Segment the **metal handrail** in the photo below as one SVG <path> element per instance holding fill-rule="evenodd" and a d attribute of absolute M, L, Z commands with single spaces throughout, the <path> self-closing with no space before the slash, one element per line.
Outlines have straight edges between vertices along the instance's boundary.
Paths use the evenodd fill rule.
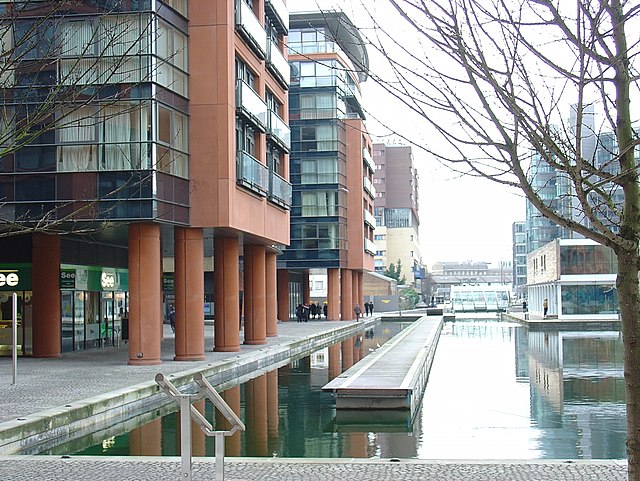
<path fill-rule="evenodd" d="M 207 436 L 215 436 L 215 481 L 224 481 L 224 436 L 231 436 L 239 430 L 244 431 L 245 425 L 201 373 L 195 373 L 193 378 L 198 388 L 197 392 L 193 394 L 183 394 L 168 380 L 164 374 L 158 373 L 155 377 L 155 381 L 165 392 L 168 396 L 180 406 L 181 468 L 181 481 L 192 481 L 192 457 L 191 434 L 191 420 L 193 420 Z M 215 431 L 210 422 L 191 404 L 204 398 L 208 398 L 232 426 L 230 430 L 224 431 Z"/>

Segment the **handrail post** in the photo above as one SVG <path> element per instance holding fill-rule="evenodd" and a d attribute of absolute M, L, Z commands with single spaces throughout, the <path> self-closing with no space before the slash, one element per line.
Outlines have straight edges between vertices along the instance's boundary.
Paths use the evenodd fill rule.
<path fill-rule="evenodd" d="M 181 467 L 181 480 L 186 481 L 192 481 L 192 466 L 191 425 L 191 400 L 189 396 L 182 396 L 178 398 L 180 409 L 180 427 Z"/>

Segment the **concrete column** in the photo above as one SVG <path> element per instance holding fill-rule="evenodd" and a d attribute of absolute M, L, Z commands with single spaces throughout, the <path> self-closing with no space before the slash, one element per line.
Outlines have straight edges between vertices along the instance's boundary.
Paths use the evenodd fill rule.
<path fill-rule="evenodd" d="M 249 448 L 248 456 L 267 456 L 268 423 L 267 420 L 267 379 L 264 374 L 247 382 L 245 386 L 246 404 L 245 414 L 248 439 L 252 442 Z"/>
<path fill-rule="evenodd" d="M 289 302 L 289 271 L 286 269 L 277 269 L 277 299 L 278 319 L 281 321 L 290 321 Z"/>
<path fill-rule="evenodd" d="M 245 311 L 244 344 L 253 345 L 266 343 L 266 284 L 265 261 L 265 247 L 260 245 L 245 245 L 244 250 L 244 299 Z"/>
<path fill-rule="evenodd" d="M 337 343 L 328 347 L 328 380 L 331 381 L 342 373 L 341 367 L 340 350 L 341 346 L 340 343 Z"/>
<path fill-rule="evenodd" d="M 277 336 L 278 302 L 277 281 L 276 252 L 267 252 L 265 259 L 266 289 L 266 337 L 273 337 Z"/>
<path fill-rule="evenodd" d="M 162 456 L 162 419 L 158 418 L 132 430 L 129 434 L 129 454 L 132 456 Z"/>
<path fill-rule="evenodd" d="M 199 228 L 175 228 L 174 232 L 175 244 L 175 341 L 175 361 L 193 361 L 205 359 L 204 350 L 204 257 L 203 230 Z"/>
<path fill-rule="evenodd" d="M 353 366 L 353 351 L 354 347 L 353 346 L 354 342 L 352 337 L 346 340 L 341 342 L 342 364 L 342 368 L 343 372 Z"/>
<path fill-rule="evenodd" d="M 352 283 L 352 291 L 351 302 L 352 310 L 356 304 L 359 304 L 361 309 L 362 315 L 364 315 L 364 304 L 360 302 L 360 294 L 358 280 L 358 271 L 353 270 L 351 271 Z M 354 319 L 355 317 L 355 313 L 353 313 Z"/>
<path fill-rule="evenodd" d="M 340 284 L 340 273 L 339 269 L 327 269 L 328 287 L 328 320 L 333 321 L 340 320 L 340 293 L 341 289 Z"/>
<path fill-rule="evenodd" d="M 352 274 L 350 270 L 346 269 L 341 269 L 341 277 L 340 281 L 341 289 L 341 321 L 354 320 L 356 314 L 352 311 L 356 304 L 352 304 Z"/>
<path fill-rule="evenodd" d="M 148 223 L 138 223 L 129 225 L 129 315 L 129 365 L 155 365 L 161 363 L 160 355 L 162 334 L 161 287 L 160 236 L 160 225 Z"/>
<path fill-rule="evenodd" d="M 214 345 L 214 350 L 220 352 L 234 352 L 240 350 L 239 337 L 239 246 L 236 238 L 216 238 L 214 242 L 214 275 L 215 281 L 214 330 L 215 334 Z"/>
<path fill-rule="evenodd" d="M 345 440 L 344 455 L 348 457 L 355 458 L 368 458 L 367 450 L 368 444 L 367 433 L 345 433 Z"/>
<path fill-rule="evenodd" d="M 221 396 L 237 416 L 240 417 L 241 399 L 240 386 L 238 385 L 221 392 Z M 234 435 L 227 437 L 225 435 L 225 456 L 240 456 L 241 452 L 241 432 L 237 431 Z M 231 425 L 221 413 L 216 409 L 215 411 L 216 429 L 225 430 L 231 430 Z"/>
<path fill-rule="evenodd" d="M 364 313 L 364 275 L 363 271 L 356 271 L 354 279 L 354 286 L 357 286 L 357 301 L 360 305 Z"/>
<path fill-rule="evenodd" d="M 304 271 L 303 269 L 303 303 L 309 305 L 311 301 L 310 292 L 310 273 L 309 269 L 305 269 Z"/>
<path fill-rule="evenodd" d="M 60 237 L 56 235 L 49 235 L 41 233 L 35 233 L 32 237 L 32 278 L 33 306 L 32 325 L 33 356 L 39 358 L 56 358 L 61 356 L 61 307 L 59 282 L 60 278 Z"/>

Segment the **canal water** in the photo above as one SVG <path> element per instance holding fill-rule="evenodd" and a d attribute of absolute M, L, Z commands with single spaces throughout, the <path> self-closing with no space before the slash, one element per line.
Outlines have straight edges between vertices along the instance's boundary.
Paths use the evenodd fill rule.
<path fill-rule="evenodd" d="M 412 421 L 405 412 L 336 412 L 332 396 L 320 390 L 329 380 L 328 353 L 324 350 L 225 391 L 223 395 L 245 423 L 247 431 L 226 439 L 226 451 L 229 456 L 398 458 L 437 459 L 625 459 L 625 418 L 622 345 L 618 331 L 548 331 L 532 332 L 518 325 L 493 319 L 460 319 L 445 324 L 439 343 L 421 409 Z M 125 433 L 106 435 L 100 442 L 78 448 L 68 445 L 49 450 L 46 454 L 178 456 L 179 452 L 179 412 L 170 412 Z M 364 353 L 372 352 L 403 328 L 404 324 L 384 322 L 359 337 L 355 346 L 362 342 Z M 194 429 L 192 441 L 194 455 L 215 456 L 214 440 Z M 200 406 L 208 419 L 215 419 L 212 405 L 202 402 Z M 222 419 L 217 419 L 216 429 L 225 429 Z"/>

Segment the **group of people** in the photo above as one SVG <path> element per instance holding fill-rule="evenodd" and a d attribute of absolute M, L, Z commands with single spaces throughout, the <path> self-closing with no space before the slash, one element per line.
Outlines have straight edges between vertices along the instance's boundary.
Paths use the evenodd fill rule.
<path fill-rule="evenodd" d="M 327 303 L 325 303 L 322 307 L 318 302 L 314 303 L 312 302 L 308 304 L 304 303 L 298 304 L 295 311 L 296 318 L 297 322 L 307 322 L 310 318 L 312 319 L 321 318 L 323 314 L 326 319 L 328 310 Z"/>

